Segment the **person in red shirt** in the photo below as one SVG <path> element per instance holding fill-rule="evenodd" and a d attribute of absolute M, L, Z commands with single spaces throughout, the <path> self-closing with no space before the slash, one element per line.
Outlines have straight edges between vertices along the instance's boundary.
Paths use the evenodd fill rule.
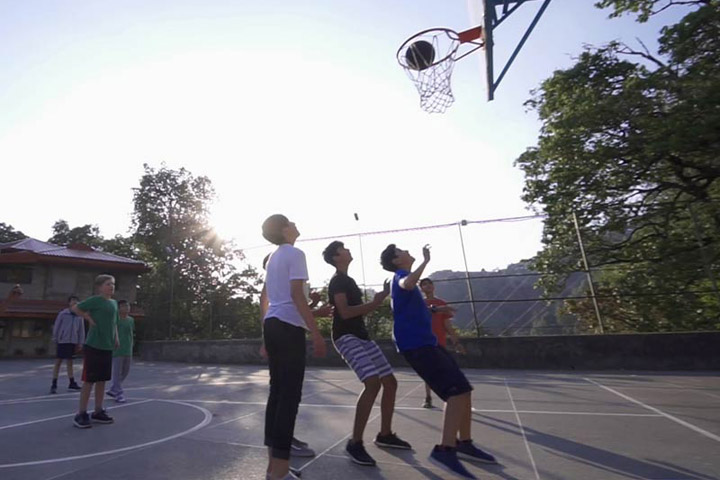
<path fill-rule="evenodd" d="M 464 355 L 465 351 L 459 340 L 457 333 L 452 325 L 452 320 L 455 310 L 443 300 L 434 295 L 434 284 L 430 278 L 425 278 L 420 281 L 420 287 L 425 297 L 426 305 L 430 308 L 432 315 L 432 330 L 438 341 L 439 346 L 446 348 L 448 334 L 457 352 Z M 425 383 L 426 397 L 422 407 L 426 408 L 433 408 L 430 387 Z"/>

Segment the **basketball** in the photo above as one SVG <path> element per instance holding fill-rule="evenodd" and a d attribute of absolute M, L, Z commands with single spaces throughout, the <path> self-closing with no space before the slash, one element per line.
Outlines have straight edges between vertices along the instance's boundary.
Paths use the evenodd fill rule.
<path fill-rule="evenodd" d="M 424 40 L 420 40 L 413 43 L 407 48 L 405 55 L 408 67 L 414 70 L 422 71 L 428 68 L 433 64 L 435 56 L 435 50 L 433 46 L 430 42 Z"/>

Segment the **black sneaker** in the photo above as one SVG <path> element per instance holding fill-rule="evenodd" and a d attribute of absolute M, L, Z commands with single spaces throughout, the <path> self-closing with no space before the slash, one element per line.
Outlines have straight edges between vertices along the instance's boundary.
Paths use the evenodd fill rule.
<path fill-rule="evenodd" d="M 98 423 L 105 424 L 109 424 L 114 423 L 114 419 L 108 415 L 107 414 L 105 410 L 101 410 L 100 412 L 93 412 L 91 416 L 92 421 Z"/>
<path fill-rule="evenodd" d="M 83 429 L 89 428 L 93 427 L 91 426 L 89 415 L 85 412 L 77 414 L 74 418 L 73 423 L 75 427 Z"/>
<path fill-rule="evenodd" d="M 496 464 L 498 463 L 495 457 L 475 446 L 471 440 L 463 441 L 458 440 L 456 446 L 457 457 L 465 459 L 473 460 L 489 464 Z"/>
<path fill-rule="evenodd" d="M 404 449 L 408 450 L 412 449 L 411 445 L 407 442 L 401 439 L 394 433 L 389 433 L 391 434 L 385 435 L 378 434 L 373 442 L 379 447 L 387 448 Z"/>
<path fill-rule="evenodd" d="M 74 391 L 81 390 L 81 387 L 75 382 L 71 382 L 68 386 L 67 388 L 69 391 L 72 390 Z"/>
<path fill-rule="evenodd" d="M 352 461 L 360 465 L 371 466 L 375 466 L 376 462 L 366 451 L 362 442 L 353 442 L 352 440 L 348 440 L 346 447 L 346 452 Z"/>
<path fill-rule="evenodd" d="M 116 395 L 115 393 L 109 390 L 105 392 L 106 394 L 107 395 L 114 398 Z"/>
<path fill-rule="evenodd" d="M 50 394 L 57 394 L 57 387 L 54 383 L 52 386 L 51 384 Z"/>
<path fill-rule="evenodd" d="M 423 404 L 422 403 L 422 408 L 431 409 L 433 408 L 432 400 L 430 398 L 426 398 Z"/>
<path fill-rule="evenodd" d="M 303 475 L 302 474 L 301 471 L 295 468 L 291 467 L 289 469 L 290 473 L 294 475 L 299 478 Z"/>

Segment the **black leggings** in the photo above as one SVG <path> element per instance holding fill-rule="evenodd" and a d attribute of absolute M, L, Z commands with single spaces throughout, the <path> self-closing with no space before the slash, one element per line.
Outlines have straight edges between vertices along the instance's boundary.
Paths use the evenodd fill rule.
<path fill-rule="evenodd" d="M 293 437 L 295 422 L 302 393 L 302 386 L 304 378 L 306 347 L 305 329 L 284 322 L 273 316 L 264 320 L 263 336 L 268 356 L 270 379 L 270 391 L 267 403 L 265 422 L 265 437 L 264 444 L 272 449 L 272 457 L 287 460 L 290 456 L 291 442 Z"/>

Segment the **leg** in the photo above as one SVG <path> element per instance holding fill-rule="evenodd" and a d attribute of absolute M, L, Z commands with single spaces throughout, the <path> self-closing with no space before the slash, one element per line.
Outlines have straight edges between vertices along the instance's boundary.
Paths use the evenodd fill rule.
<path fill-rule="evenodd" d="M 79 409 L 79 413 L 86 413 L 90 395 L 93 387 L 93 383 L 88 381 L 84 381 L 81 391 L 80 396 Z"/>
<path fill-rule="evenodd" d="M 456 445 L 458 432 L 460 429 L 461 423 L 465 414 L 465 409 L 470 407 L 471 399 L 470 392 L 459 395 L 453 396 L 447 399 L 445 410 L 441 445 L 454 448 Z"/>
<path fill-rule="evenodd" d="M 56 383 L 58 378 L 60 366 L 61 366 L 62 360 L 61 358 L 56 358 L 55 361 L 53 369 L 53 382 Z"/>
<path fill-rule="evenodd" d="M 366 379 L 364 382 L 365 387 L 359 396 L 356 405 L 356 410 L 353 429 L 353 442 L 362 442 L 364 431 L 374 404 L 376 398 L 379 392 L 381 385 L 380 380 L 377 376 L 373 376 Z"/>
<path fill-rule="evenodd" d="M 68 378 L 70 381 L 74 381 L 74 377 L 73 360 L 74 359 L 70 358 L 68 359 L 67 360 L 67 370 Z"/>
<path fill-rule="evenodd" d="M 112 363 L 111 385 L 108 391 L 111 396 L 116 396 L 120 393 L 121 389 L 120 383 L 121 371 L 122 367 L 121 362 L 123 357 L 113 357 Z"/>
<path fill-rule="evenodd" d="M 472 418 L 472 398 L 469 392 L 467 396 L 467 401 L 463 403 L 461 411 L 461 415 L 459 429 L 459 440 L 464 441 L 471 440 L 472 436 L 471 434 Z"/>
<path fill-rule="evenodd" d="M 393 374 L 382 378 L 383 393 L 381 399 L 381 435 L 388 435 L 392 433 L 391 427 L 397 390 L 397 381 Z"/>
<path fill-rule="evenodd" d="M 103 410 L 103 405 L 105 390 L 105 381 L 95 382 L 95 403 L 94 410 L 97 414 Z"/>

